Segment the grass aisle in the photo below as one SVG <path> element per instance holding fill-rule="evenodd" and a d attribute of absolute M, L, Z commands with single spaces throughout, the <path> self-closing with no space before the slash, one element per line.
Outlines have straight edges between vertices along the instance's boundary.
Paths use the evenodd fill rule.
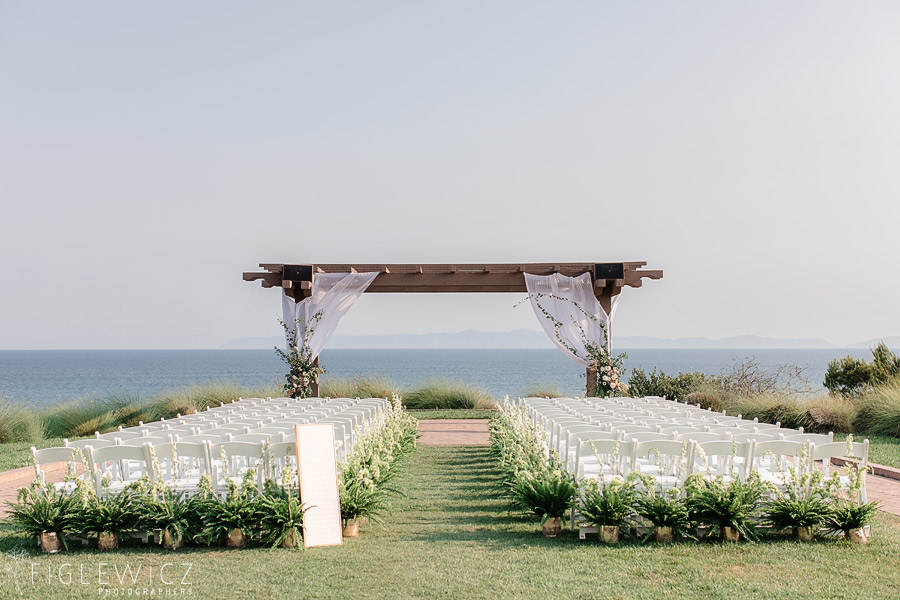
<path fill-rule="evenodd" d="M 299 552 L 255 548 L 250 550 L 192 549 L 174 554 L 136 544 L 111 555 L 84 550 L 48 557 L 29 555 L 16 554 L 27 542 L 4 527 L 0 534 L 0 598 L 61 597 L 93 598 L 104 597 L 96 585 L 98 564 L 143 566 L 142 584 L 152 583 L 146 578 L 146 568 L 153 566 L 152 584 L 157 584 L 159 567 L 173 562 L 166 576 L 183 573 L 182 563 L 193 564 L 188 578 L 192 598 L 514 598 L 822 598 L 897 598 L 891 580 L 900 569 L 900 520 L 881 515 L 871 544 L 865 548 L 830 542 L 801 544 L 785 541 L 733 546 L 687 543 L 667 547 L 633 545 L 606 548 L 595 541 L 579 542 L 573 533 L 552 541 L 541 538 L 537 524 L 509 516 L 495 492 L 496 473 L 487 447 L 420 447 L 404 461 L 403 483 L 408 495 L 396 501 L 394 514 L 385 518 L 385 529 L 372 524 L 362 527 L 362 538 L 347 540 L 343 546 Z M 75 581 L 67 586 L 57 580 L 56 573 L 67 562 Z M 91 585 L 77 585 L 79 569 L 94 579 Z M 30 563 L 44 576 L 30 583 Z M 47 567 L 54 571 L 51 583 L 46 582 Z"/>

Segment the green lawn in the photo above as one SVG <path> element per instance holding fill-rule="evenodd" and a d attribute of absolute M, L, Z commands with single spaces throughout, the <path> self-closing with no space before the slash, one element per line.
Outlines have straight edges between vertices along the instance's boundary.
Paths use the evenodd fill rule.
<path fill-rule="evenodd" d="M 56 438 L 54 439 L 46 439 L 35 443 L 29 442 L 13 442 L 0 444 L 0 472 L 8 470 L 32 465 L 32 457 L 30 451 L 30 447 L 44 448 L 63 445 L 63 438 Z"/>
<path fill-rule="evenodd" d="M 897 598 L 893 575 L 900 570 L 900 520 L 881 513 L 868 546 L 856 547 L 838 539 L 805 544 L 785 540 L 726 546 L 715 543 L 687 543 L 665 546 L 630 544 L 608 548 L 595 541 L 580 542 L 571 532 L 556 540 L 543 539 L 536 523 L 507 514 L 494 488 L 497 474 L 486 447 L 421 447 L 406 459 L 402 483 L 408 495 L 396 501 L 394 514 L 385 518 L 385 528 L 364 525 L 361 538 L 348 540 L 343 546 L 305 551 L 194 549 L 173 553 L 137 545 L 109 555 L 81 549 L 55 556 L 36 556 L 31 542 L 0 528 L 0 590 L 0 599 L 21 597 L 106 598 L 96 582 L 101 562 L 105 573 L 143 566 L 141 584 L 159 588 L 159 569 L 169 562 L 163 576 L 180 581 L 189 563 L 190 596 L 197 598 L 515 598 L 706 598 L 719 599 L 764 598 Z M 59 569 L 73 573 L 73 584 L 59 583 Z M 186 594 L 179 585 L 167 586 L 169 596 Z M 147 579 L 147 568 L 153 567 L 152 582 Z M 83 571 L 87 585 L 78 581 Z"/>
<path fill-rule="evenodd" d="M 868 435 L 859 434 L 854 436 L 855 441 L 861 441 L 868 438 L 870 442 L 869 455 L 869 462 L 899 468 L 900 468 L 900 438 L 888 436 Z M 842 441 L 846 439 L 847 435 L 835 435 L 835 440 Z"/>
<path fill-rule="evenodd" d="M 434 410 L 407 410 L 408 413 L 419 420 L 426 419 L 492 419 L 498 414 L 498 410 L 468 409 L 452 409 L 440 410 L 436 409 Z"/>

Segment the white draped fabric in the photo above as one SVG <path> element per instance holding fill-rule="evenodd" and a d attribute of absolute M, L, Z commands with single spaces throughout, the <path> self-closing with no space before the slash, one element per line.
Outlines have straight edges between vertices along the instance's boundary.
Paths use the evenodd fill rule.
<path fill-rule="evenodd" d="M 556 273 L 545 277 L 526 273 L 525 278 L 527 291 L 536 315 L 545 331 L 557 347 L 573 360 L 584 366 L 590 366 L 591 358 L 586 349 L 586 344 L 599 345 L 604 343 L 604 326 L 609 334 L 606 339 L 607 351 L 611 352 L 611 323 L 618 304 L 618 296 L 612 297 L 610 313 L 608 315 L 594 295 L 590 274 L 586 273 L 574 278 Z"/>
<path fill-rule="evenodd" d="M 283 320 L 287 327 L 286 340 L 288 347 L 306 342 L 311 350 L 311 361 L 317 357 L 336 328 L 341 319 L 377 276 L 378 272 L 370 273 L 318 273 L 313 276 L 311 296 L 296 304 L 286 293 L 282 296 Z M 292 339 L 291 331 L 296 334 L 296 339 Z"/>

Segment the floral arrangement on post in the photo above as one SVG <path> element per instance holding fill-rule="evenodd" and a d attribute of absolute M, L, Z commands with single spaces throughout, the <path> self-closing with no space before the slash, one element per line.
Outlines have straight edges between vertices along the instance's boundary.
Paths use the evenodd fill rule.
<path fill-rule="evenodd" d="M 628 389 L 628 385 L 619 379 L 624 370 L 623 362 L 627 356 L 624 352 L 616 356 L 611 356 L 602 345 L 595 353 L 589 348 L 589 352 L 595 360 L 591 367 L 597 373 L 597 381 L 596 394 L 599 396 L 613 396 L 626 393 Z"/>
<path fill-rule="evenodd" d="M 551 294 L 539 293 L 528 296 L 534 299 L 535 304 L 542 313 L 554 326 L 556 340 L 572 354 L 577 356 L 578 352 L 560 333 L 565 324 L 554 316 L 541 304 L 540 299 L 544 297 L 569 302 L 581 313 L 600 327 L 603 333 L 603 338 L 598 344 L 589 340 L 585 331 L 580 325 L 576 323 L 586 351 L 590 358 L 590 376 L 596 378 L 596 385 L 592 386 L 590 381 L 587 389 L 595 389 L 595 395 L 608 397 L 627 393 L 628 385 L 620 379 L 624 371 L 624 364 L 627 354 L 623 353 L 614 356 L 609 351 L 608 328 L 597 316 L 587 311 L 578 302 Z"/>
<path fill-rule="evenodd" d="M 309 343 L 315 327 L 322 317 L 322 312 L 318 311 L 311 319 L 309 324 L 304 328 L 302 340 L 298 340 L 298 330 L 296 325 L 291 329 L 284 321 L 279 319 L 288 340 L 291 340 L 292 344 L 287 352 L 276 346 L 275 350 L 281 360 L 288 365 L 289 371 L 285 376 L 284 392 L 287 397 L 296 398 L 307 398 L 312 396 L 312 385 L 326 371 L 316 363 L 312 356 L 312 351 Z"/>

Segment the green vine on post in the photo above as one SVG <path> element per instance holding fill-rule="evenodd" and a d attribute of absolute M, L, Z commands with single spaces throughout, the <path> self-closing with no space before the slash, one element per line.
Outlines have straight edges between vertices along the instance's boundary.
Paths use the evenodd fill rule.
<path fill-rule="evenodd" d="M 582 342 L 589 357 L 590 376 L 596 377 L 595 395 L 606 397 L 625 394 L 628 390 L 628 385 L 620 379 L 624 373 L 624 361 L 627 357 L 626 353 L 612 355 L 608 350 L 608 331 L 606 325 L 595 315 L 587 311 L 575 301 L 551 294 L 538 293 L 529 295 L 543 315 L 553 324 L 556 340 L 573 355 L 577 356 L 578 352 L 560 333 L 564 323 L 552 315 L 540 302 L 540 298 L 547 298 L 569 302 L 579 311 L 598 325 L 603 333 L 601 343 L 594 343 L 589 340 L 584 329 L 579 322 L 573 318 L 573 322 L 579 330 Z"/>
<path fill-rule="evenodd" d="M 310 345 L 315 326 L 322 319 L 322 311 L 318 311 L 310 320 L 310 324 L 303 329 L 302 343 L 298 344 L 297 326 L 290 328 L 283 320 L 279 319 L 288 339 L 293 342 L 287 351 L 275 346 L 275 350 L 281 360 L 288 365 L 289 371 L 285 376 L 284 393 L 287 397 L 296 398 L 307 398 L 312 396 L 312 385 L 326 371 L 314 362 Z"/>

